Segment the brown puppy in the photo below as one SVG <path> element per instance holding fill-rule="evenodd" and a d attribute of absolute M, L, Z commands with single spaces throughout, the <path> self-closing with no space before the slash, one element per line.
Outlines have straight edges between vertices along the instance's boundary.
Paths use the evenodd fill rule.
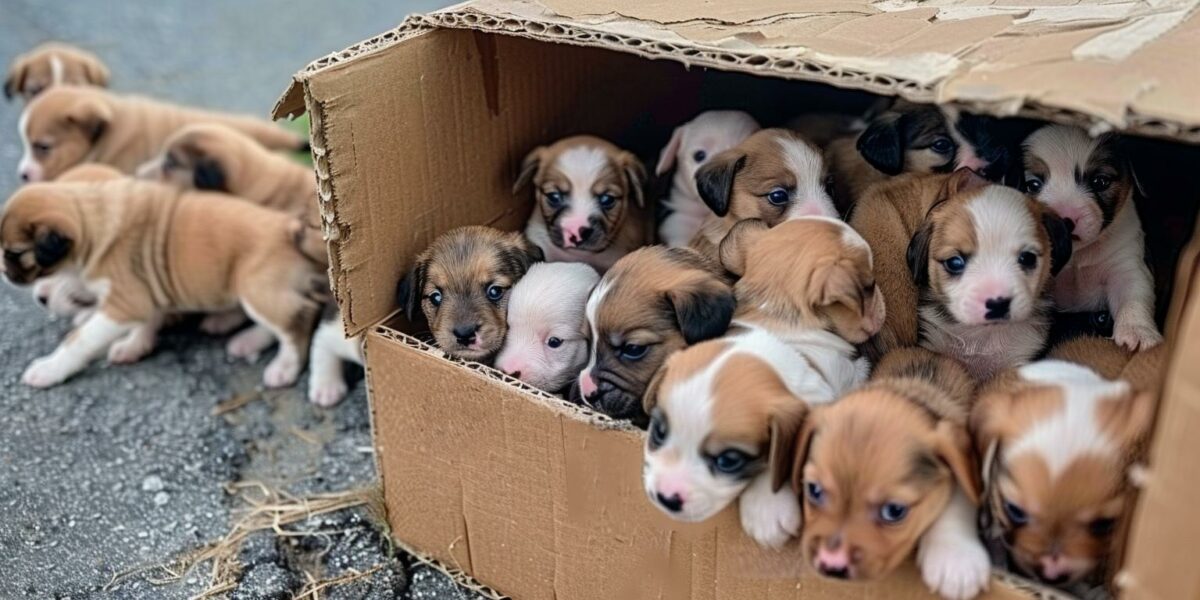
<path fill-rule="evenodd" d="M 110 75 L 107 68 L 100 59 L 93 54 L 77 47 L 57 42 L 46 42 L 23 54 L 17 56 L 10 65 L 3 92 L 8 100 L 18 96 L 28 101 L 49 87 L 62 84 L 107 87 Z"/>
<path fill-rule="evenodd" d="M 507 331 L 506 313 L 510 290 L 525 274 L 533 263 L 543 260 L 542 251 L 518 233 L 501 231 L 490 227 L 469 226 L 454 229 L 439 236 L 417 259 L 414 268 L 399 282 L 397 295 L 399 304 L 412 321 L 419 307 L 427 320 L 437 345 L 451 356 L 481 362 L 491 359 L 502 347 Z"/>
<path fill-rule="evenodd" d="M 23 285 L 67 269 L 74 271 L 99 299 L 98 309 L 49 356 L 34 361 L 22 376 L 25 384 L 44 388 L 62 382 L 107 352 L 113 362 L 133 362 L 149 351 L 162 318 L 171 313 L 225 311 L 241 306 L 257 324 L 230 341 L 229 350 L 235 356 L 253 356 L 278 339 L 281 348 L 264 373 L 264 384 L 273 388 L 292 384 L 303 366 L 320 302 L 311 296 L 324 285 L 322 241 L 295 219 L 221 194 L 180 191 L 168 186 L 125 178 L 100 182 L 38 184 L 19 190 L 7 203 L 0 229 L 6 278 Z"/>
<path fill-rule="evenodd" d="M 801 541 L 805 558 L 822 575 L 846 579 L 877 579 L 888 574 L 917 549 L 917 560 L 926 585 L 944 598 L 961 599 L 973 597 L 987 587 L 990 571 L 988 554 L 976 535 L 975 512 L 980 490 L 966 425 L 974 393 L 975 382 L 958 362 L 917 347 L 890 352 L 877 366 L 870 383 L 831 404 L 814 407 L 798 437 L 792 483 L 802 496 L 805 524 Z"/>
<path fill-rule="evenodd" d="M 1087 367 L 1107 379 L 1118 379 L 1134 354 L 1120 346 L 1110 339 L 1090 336 L 1081 336 L 1057 344 L 1047 354 L 1046 359 L 1067 361 Z"/>
<path fill-rule="evenodd" d="M 113 166 L 126 173 L 133 173 L 136 168 L 153 157 L 176 130 L 188 124 L 200 122 L 220 122 L 248 134 L 268 148 L 286 150 L 300 149 L 306 143 L 301 137 L 267 122 L 251 117 L 183 107 L 136 96 L 120 96 L 99 88 L 79 86 L 55 86 L 29 102 L 18 123 L 25 151 L 17 171 L 24 182 L 33 182 L 53 179 L 72 166 L 84 162 L 97 162 Z"/>
<path fill-rule="evenodd" d="M 180 128 L 167 141 L 159 155 L 142 165 L 136 172 L 139 177 L 167 182 L 187 188 L 225 192 L 300 218 L 313 227 L 320 227 L 316 181 L 312 169 L 267 149 L 248 135 L 225 125 L 216 123 L 198 123 Z"/>

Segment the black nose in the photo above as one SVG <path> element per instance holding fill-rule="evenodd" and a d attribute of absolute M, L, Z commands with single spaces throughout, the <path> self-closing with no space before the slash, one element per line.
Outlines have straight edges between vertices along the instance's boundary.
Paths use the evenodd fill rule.
<path fill-rule="evenodd" d="M 464 325 L 456 326 L 453 330 L 454 335 L 459 344 L 466 346 L 471 344 L 474 340 L 475 335 L 478 330 L 478 325 L 473 324 L 471 325 Z"/>
<path fill-rule="evenodd" d="M 823 565 L 819 567 L 822 574 L 827 577 L 838 579 L 849 579 L 849 571 L 848 567 L 831 568 Z"/>
<path fill-rule="evenodd" d="M 1011 302 L 1011 298 L 1006 297 L 989 299 L 985 301 L 985 307 L 987 311 L 984 317 L 989 320 L 1000 320 L 1007 319 L 1009 315 Z"/>
<path fill-rule="evenodd" d="M 683 504 L 682 498 L 677 494 L 669 497 L 665 496 L 661 493 L 656 493 L 656 497 L 659 503 L 670 512 L 676 513 L 682 510 Z"/>
<path fill-rule="evenodd" d="M 30 178 L 29 174 L 26 172 L 22 172 L 20 175 L 21 180 L 24 182 L 29 182 Z"/>
<path fill-rule="evenodd" d="M 1065 218 L 1064 223 L 1069 233 L 1073 233 L 1075 229 L 1076 225 L 1073 219 Z"/>
<path fill-rule="evenodd" d="M 578 231 L 578 243 L 582 243 L 587 242 L 591 238 L 594 231 L 594 227 L 581 227 Z"/>

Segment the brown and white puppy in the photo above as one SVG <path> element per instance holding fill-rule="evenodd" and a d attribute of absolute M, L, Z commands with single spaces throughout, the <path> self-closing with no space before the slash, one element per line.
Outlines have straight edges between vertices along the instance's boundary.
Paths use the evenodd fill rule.
<path fill-rule="evenodd" d="M 806 216 L 837 216 L 828 192 L 828 174 L 821 150 L 794 132 L 786 129 L 765 129 L 753 134 L 739 145 L 712 158 L 696 172 L 696 183 L 699 194 L 712 212 L 690 245 L 705 255 L 715 256 L 720 242 L 735 224 L 745 219 L 758 219 L 772 227 L 786 220 Z"/>
<path fill-rule="evenodd" d="M 489 360 L 501 347 L 507 333 L 506 313 L 511 289 L 526 273 L 532 264 L 543 259 L 542 250 L 518 233 L 501 231 L 490 227 L 468 226 L 451 230 L 439 236 L 418 256 L 413 268 L 398 284 L 398 302 L 412 321 L 419 308 L 427 320 L 437 345 L 448 354 L 463 359 L 481 362 Z"/>
<path fill-rule="evenodd" d="M 659 225 L 659 240 L 669 247 L 683 247 L 690 243 L 712 212 L 700 197 L 695 176 L 698 169 L 712 157 L 741 143 L 761 127 L 747 112 L 729 110 L 712 110 L 700 114 L 690 121 L 676 128 L 660 155 L 654 174 L 661 176 L 674 169 L 670 193 L 663 203 L 670 212 Z"/>
<path fill-rule="evenodd" d="M 980 489 L 967 426 L 976 384 L 960 363 L 920 348 L 903 348 L 888 354 L 877 366 L 868 384 L 830 404 L 814 408 L 796 441 L 796 459 L 791 482 L 802 496 L 805 524 L 801 542 L 805 560 L 824 576 L 855 580 L 870 580 L 885 577 L 916 550 L 916 559 L 926 585 L 945 599 L 972 599 L 987 587 L 990 573 L 988 554 L 977 535 L 975 518 Z"/>
<path fill-rule="evenodd" d="M 130 175 L 144 162 L 154 157 L 173 133 L 185 125 L 200 122 L 219 122 L 246 133 L 268 148 L 294 151 L 304 146 L 305 139 L 260 119 L 244 116 L 183 107 L 136 96 L 122 96 L 94 87 L 64 85 L 51 88 L 30 102 L 20 117 L 19 130 L 24 150 L 18 169 L 19 177 L 26 182 L 52 180 L 71 167 L 82 162 L 106 163 Z"/>
<path fill-rule="evenodd" d="M 1080 128 L 1062 125 L 1047 125 L 1028 136 L 1023 147 L 1024 175 L 1021 189 L 1052 209 L 1066 221 L 1074 247 L 1071 260 L 1054 280 L 1053 297 L 1058 309 L 1066 311 L 1095 311 L 1107 308 L 1113 316 L 1113 339 L 1130 350 L 1154 346 L 1163 340 L 1154 321 L 1155 295 L 1153 278 L 1146 264 L 1144 235 L 1134 202 L 1136 184 L 1130 164 L 1120 147 L 1120 138 L 1113 133 L 1094 138 Z"/>
<path fill-rule="evenodd" d="M 264 382 L 269 388 L 291 385 L 302 370 L 320 303 L 313 295 L 323 286 L 324 254 L 315 253 L 324 243 L 295 219 L 230 197 L 203 192 L 182 192 L 168 186 L 125 178 L 101 182 L 35 184 L 20 190 L 8 200 L 0 227 L 5 277 L 17 284 L 26 284 L 71 268 L 99 300 L 97 310 L 49 355 L 34 361 L 24 373 L 22 382 L 35 387 L 49 387 L 67 379 L 107 352 L 110 362 L 133 362 L 150 351 L 164 316 L 181 312 L 216 312 L 241 307 L 257 324 L 231 340 L 228 349 L 235 356 L 254 356 L 279 339 L 280 351 L 265 369 Z"/>
<path fill-rule="evenodd" d="M 225 192 L 300 218 L 312 227 L 320 227 L 320 220 L 316 179 L 311 169 L 282 154 L 270 151 L 250 136 L 226 125 L 215 123 L 197 123 L 180 128 L 166 142 L 158 156 L 143 164 L 136 170 L 139 177 L 171 183 L 186 188 Z"/>
<path fill-rule="evenodd" d="M 1050 327 L 1050 289 L 1052 278 L 1072 256 L 1069 234 L 1061 218 L 1037 202 L 1014 189 L 986 183 L 967 169 L 947 177 L 941 200 L 930 209 L 922 225 L 909 244 L 906 256 L 919 292 L 920 346 L 960 358 L 974 375 L 982 380 L 1004 369 L 1026 363 L 1044 349 Z"/>
<path fill-rule="evenodd" d="M 28 101 L 50 87 L 62 84 L 107 87 L 110 75 L 109 70 L 99 58 L 92 53 L 71 45 L 58 42 L 46 42 L 23 54 L 16 57 L 10 65 L 4 88 L 5 97 L 10 100 L 18 96 Z"/>
<path fill-rule="evenodd" d="M 590 294 L 585 311 L 591 348 L 588 363 L 580 374 L 578 385 L 571 390 L 573 399 L 612 417 L 631 419 L 639 425 L 647 422 L 641 401 L 647 385 L 668 355 L 687 346 L 722 335 L 727 330 L 735 308 L 734 295 L 721 266 L 690 249 L 651 246 L 634 251 L 620 260 L 603 277 Z"/>
<path fill-rule="evenodd" d="M 1108 380 L 1085 366 L 1058 360 L 1043 360 L 1009 371 L 986 386 L 972 415 L 972 430 L 979 453 L 984 457 L 982 470 L 985 487 L 985 537 L 1000 541 L 1019 570 L 1057 587 L 1084 582 L 1115 550 L 1114 533 L 1121 528 L 1134 494 L 1127 469 L 1139 458 L 1155 412 L 1154 394 L 1134 390 L 1128 382 Z"/>
<path fill-rule="evenodd" d="M 514 188 L 514 194 L 532 182 L 536 204 L 525 231 L 526 237 L 543 251 L 548 262 L 584 262 L 603 272 L 630 251 L 653 242 L 653 221 L 644 211 L 644 166 L 636 156 L 598 137 L 581 135 L 564 138 L 550 145 L 536 148 L 526 156 Z"/>

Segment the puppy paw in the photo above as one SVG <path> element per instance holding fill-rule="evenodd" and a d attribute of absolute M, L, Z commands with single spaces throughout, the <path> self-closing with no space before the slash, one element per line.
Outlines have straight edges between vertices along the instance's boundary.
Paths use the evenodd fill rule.
<path fill-rule="evenodd" d="M 342 379 L 337 380 L 319 381 L 310 381 L 308 397 L 311 402 L 315 405 L 328 408 L 336 405 L 345 397 L 348 392 L 348 387 Z"/>
<path fill-rule="evenodd" d="M 297 380 L 301 370 L 301 364 L 293 354 L 280 352 L 267 366 L 264 372 L 263 383 L 268 388 L 275 388 L 292 386 Z"/>
<path fill-rule="evenodd" d="M 799 532 L 802 520 L 801 507 L 795 495 L 787 486 L 777 492 L 771 492 L 769 481 L 762 485 L 756 480 L 742 495 L 739 502 L 741 521 L 745 533 L 762 546 L 774 549 L 780 549 Z"/>
<path fill-rule="evenodd" d="M 136 336 L 123 339 L 116 342 L 109 348 L 108 355 L 108 362 L 111 364 L 128 364 L 137 362 L 153 351 L 155 339 L 146 339 L 140 336 Z"/>
<path fill-rule="evenodd" d="M 72 318 L 72 325 L 76 328 L 81 327 L 87 320 L 91 318 L 95 311 L 93 308 L 83 308 L 76 312 L 75 312 Z"/>
<path fill-rule="evenodd" d="M 239 333 L 229 340 L 226 346 L 227 353 L 232 357 L 238 359 L 245 359 L 251 362 L 255 362 L 260 354 L 274 342 L 273 336 L 266 330 L 257 326 L 253 326 Z"/>
<path fill-rule="evenodd" d="M 1114 329 L 1113 339 L 1120 345 L 1132 351 L 1143 350 L 1156 346 L 1163 341 L 1163 337 L 1154 325 L 1135 322 L 1122 321 L 1117 323 Z"/>
<path fill-rule="evenodd" d="M 987 588 L 990 576 L 990 565 L 986 549 L 976 540 L 964 540 L 956 542 L 945 542 L 929 545 L 922 548 L 918 558 L 923 579 L 929 588 L 946 600 L 968 600 L 977 596 Z"/>
<path fill-rule="evenodd" d="M 221 336 L 231 333 L 244 323 L 246 319 L 245 315 L 240 311 L 228 311 L 230 312 L 216 313 L 205 316 L 201 321 L 199 325 L 200 331 L 208 335 Z"/>
<path fill-rule="evenodd" d="M 48 388 L 63 382 L 70 374 L 51 356 L 37 358 L 27 367 L 22 376 L 22 382 L 26 385 L 36 388 Z"/>

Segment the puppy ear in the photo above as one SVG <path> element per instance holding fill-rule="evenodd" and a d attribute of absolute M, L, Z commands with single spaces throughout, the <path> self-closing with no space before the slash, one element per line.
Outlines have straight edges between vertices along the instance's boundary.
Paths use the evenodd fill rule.
<path fill-rule="evenodd" d="M 965 193 L 980 189 L 993 184 L 971 169 L 963 168 L 955 171 L 946 178 L 939 200 L 943 201 L 962 193 Z"/>
<path fill-rule="evenodd" d="M 893 176 L 898 175 L 904 170 L 904 145 L 903 118 L 899 113 L 887 112 L 873 120 L 856 141 L 856 148 L 864 159 L 874 168 L 887 175 Z"/>
<path fill-rule="evenodd" d="M 799 409 L 786 411 L 782 414 L 773 415 L 769 422 L 770 438 L 768 456 L 768 466 L 771 476 L 771 490 L 777 492 L 792 478 L 795 467 L 795 457 L 798 437 L 804 424 L 807 411 L 802 402 L 798 402 L 793 398 L 788 398 L 785 405 Z"/>
<path fill-rule="evenodd" d="M 1145 440 L 1152 428 L 1157 406 L 1157 399 L 1156 394 L 1146 391 L 1138 391 L 1112 405 L 1114 409 L 1109 415 L 1105 429 L 1126 449 L 1136 448 Z"/>
<path fill-rule="evenodd" d="M 19 57 L 14 63 L 7 76 L 4 86 L 4 94 L 7 100 L 11 100 L 23 91 L 24 83 L 28 73 L 28 62 L 22 58 Z"/>
<path fill-rule="evenodd" d="M 681 144 L 685 126 L 679 126 L 674 131 L 668 143 L 661 151 L 655 170 L 655 176 L 661 176 L 674 168 L 677 155 Z"/>
<path fill-rule="evenodd" d="M 729 211 L 734 181 L 737 173 L 744 167 L 746 159 L 745 155 L 738 153 L 736 149 L 732 149 L 719 154 L 697 170 L 695 177 L 698 191 L 705 204 L 718 216 L 725 216 Z"/>
<path fill-rule="evenodd" d="M 225 173 L 223 168 L 216 160 L 204 158 L 197 161 L 193 170 L 193 184 L 196 188 L 201 190 L 228 191 Z"/>
<path fill-rule="evenodd" d="M 803 419 L 801 427 L 794 440 L 791 474 L 790 474 L 792 489 L 800 498 L 803 504 L 803 492 L 802 486 L 804 466 L 807 462 L 812 439 L 816 431 L 816 421 L 814 417 L 817 410 L 809 410 Z"/>
<path fill-rule="evenodd" d="M 646 179 L 646 171 L 642 162 L 638 157 L 631 153 L 623 150 L 620 154 L 619 162 L 626 178 L 629 191 L 633 196 L 639 207 L 644 207 L 644 187 Z"/>
<path fill-rule="evenodd" d="M 413 269 L 399 281 L 397 288 L 397 303 L 405 312 L 407 318 L 412 321 L 420 304 L 420 298 L 424 287 L 427 270 L 427 266 L 422 260 Z"/>
<path fill-rule="evenodd" d="M 503 257 L 512 263 L 521 276 L 526 272 L 533 263 L 544 261 L 544 253 L 542 249 L 533 243 L 520 233 L 513 232 L 508 234 L 511 247 L 506 249 Z"/>
<path fill-rule="evenodd" d="M 85 78 L 93 85 L 101 87 L 107 87 L 110 80 L 110 73 L 108 68 L 100 61 L 94 58 L 90 58 L 82 62 Z"/>
<path fill-rule="evenodd" d="M 524 158 L 520 171 L 512 189 L 514 194 L 519 192 L 528 185 L 539 168 L 545 151 L 545 147 L 538 147 L 533 150 Z"/>
<path fill-rule="evenodd" d="M 906 252 L 906 259 L 914 281 L 919 288 L 928 284 L 929 277 L 928 272 L 929 248 L 934 223 L 928 217 L 911 239 Z"/>
<path fill-rule="evenodd" d="M 735 308 L 735 299 L 732 289 L 714 277 L 710 277 L 698 285 L 687 288 L 669 291 L 666 295 L 667 302 L 674 313 L 682 334 L 687 344 L 691 345 L 720 336 L 727 331 Z"/>
<path fill-rule="evenodd" d="M 59 227 L 48 224 L 40 224 L 35 227 L 34 240 L 34 257 L 37 264 L 43 269 L 53 266 L 66 257 L 73 246 L 73 240 L 67 233 L 60 231 Z"/>
<path fill-rule="evenodd" d="M 947 420 L 942 420 L 937 425 L 935 432 L 935 450 L 938 454 L 938 458 L 948 466 L 960 487 L 974 505 L 979 505 L 981 494 L 981 487 L 979 474 L 971 446 L 971 439 L 966 430 L 962 426 L 956 425 Z"/>
<path fill-rule="evenodd" d="M 655 372 L 646 388 L 642 398 L 642 407 L 645 414 L 649 416 L 657 404 L 658 393 L 667 368 L 664 362 Z"/>
<path fill-rule="evenodd" d="M 97 98 L 87 98 L 77 103 L 67 114 L 68 122 L 80 128 L 93 144 L 102 136 L 112 119 L 112 113 L 110 107 Z"/>
<path fill-rule="evenodd" d="M 1041 219 L 1050 241 L 1051 258 L 1051 275 L 1056 275 L 1066 266 L 1072 254 L 1073 247 L 1070 232 L 1067 227 L 1064 220 L 1051 210 L 1043 208 Z"/>
<path fill-rule="evenodd" d="M 746 256 L 752 243 L 764 232 L 768 230 L 766 223 L 758 219 L 748 219 L 739 222 L 733 226 L 720 243 L 718 252 L 719 260 L 726 270 L 740 277 L 744 275 Z"/>
<path fill-rule="evenodd" d="M 848 264 L 840 261 L 823 266 L 814 273 L 807 289 L 811 305 L 815 308 L 825 307 L 840 303 L 850 308 L 857 306 L 861 312 L 863 301 L 860 287 L 856 278 Z"/>
<path fill-rule="evenodd" d="M 974 440 L 976 453 L 983 459 L 979 470 L 980 480 L 986 484 L 992 465 L 997 458 L 1001 438 L 1004 434 L 1004 424 L 1008 423 L 1014 396 L 1006 391 L 984 391 L 979 397 L 969 416 L 968 423 L 969 436 Z M 990 386 L 1003 385 L 1003 379 L 995 379 Z M 1002 374 L 1000 378 L 1014 378 L 1013 374 Z"/>

